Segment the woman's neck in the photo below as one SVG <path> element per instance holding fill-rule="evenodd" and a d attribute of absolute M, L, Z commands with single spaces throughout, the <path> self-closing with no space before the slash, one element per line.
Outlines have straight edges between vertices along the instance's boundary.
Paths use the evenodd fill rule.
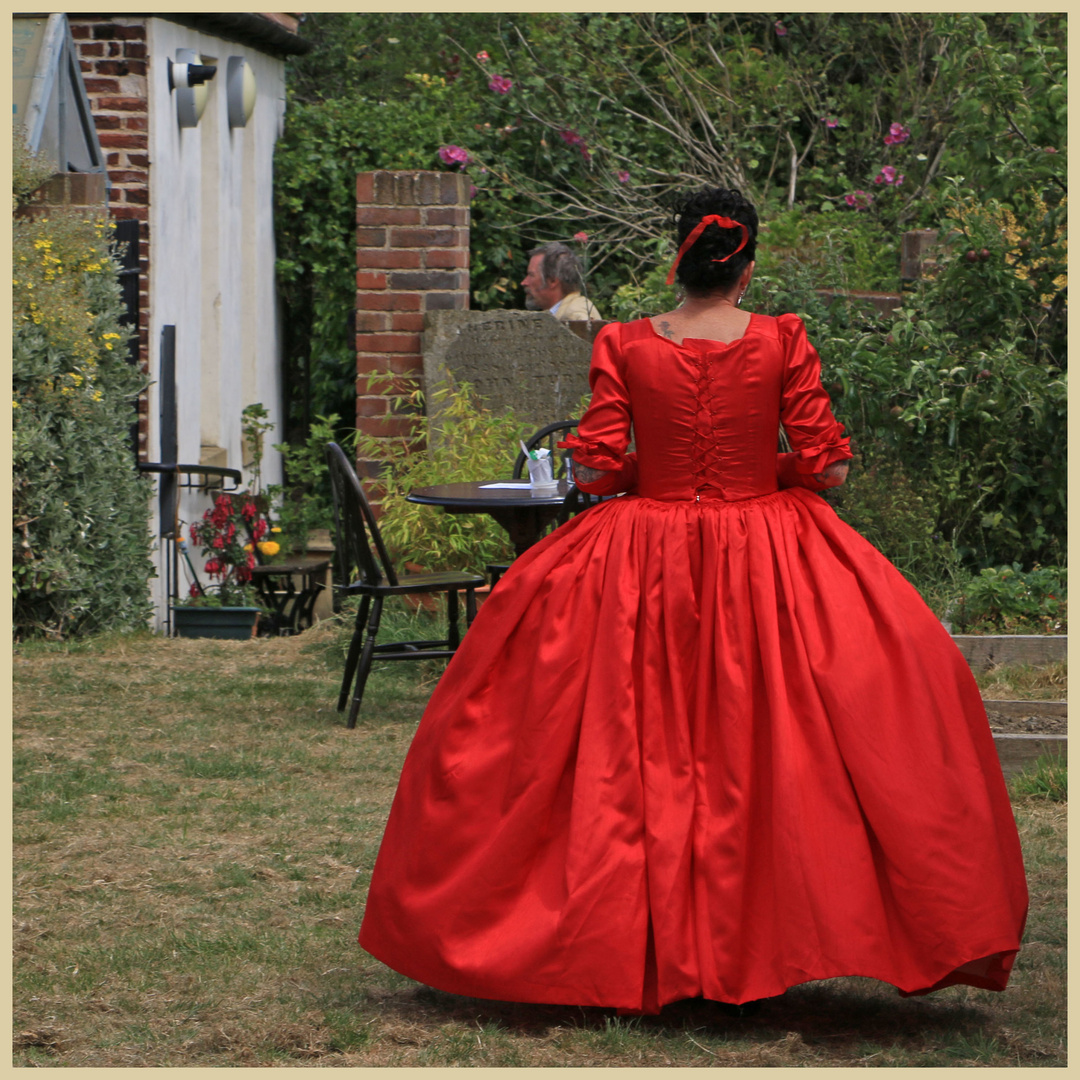
<path fill-rule="evenodd" d="M 716 312 L 717 308 L 723 306 L 729 307 L 736 311 L 738 307 L 739 293 L 737 289 L 725 294 L 715 293 L 707 295 L 687 295 L 677 309 L 689 317 Z"/>

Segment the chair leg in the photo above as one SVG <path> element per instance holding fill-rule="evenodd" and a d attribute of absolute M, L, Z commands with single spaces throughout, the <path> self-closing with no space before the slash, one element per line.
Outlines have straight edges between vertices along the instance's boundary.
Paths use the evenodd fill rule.
<path fill-rule="evenodd" d="M 457 590 L 451 589 L 447 591 L 448 647 L 452 650 L 456 650 L 460 643 L 459 618 L 459 607 Z"/>
<path fill-rule="evenodd" d="M 466 628 L 470 628 L 477 614 L 475 589 L 471 587 L 466 590 Z"/>
<path fill-rule="evenodd" d="M 375 597 L 367 627 L 367 635 L 359 661 L 354 692 L 347 723 L 349 729 L 355 728 L 358 714 L 366 683 L 372 665 L 376 638 L 381 620 L 383 597 Z"/>
<path fill-rule="evenodd" d="M 354 632 L 350 643 L 337 708 L 340 713 L 346 707 L 362 644 L 365 624 L 372 599 L 368 596 L 363 596 L 357 614 Z"/>

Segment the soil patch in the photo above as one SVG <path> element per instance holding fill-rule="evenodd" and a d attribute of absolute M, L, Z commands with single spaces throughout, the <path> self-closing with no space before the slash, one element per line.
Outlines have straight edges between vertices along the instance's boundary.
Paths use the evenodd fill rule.
<path fill-rule="evenodd" d="M 1005 734 L 1029 734 L 1068 735 L 1067 717 L 1060 708 L 1052 709 L 1037 701 L 1025 702 L 1028 708 L 1016 708 L 1020 703 L 1012 702 L 1006 703 L 1010 708 L 995 707 L 998 703 L 989 700 L 985 703 L 991 729 L 994 733 Z"/>

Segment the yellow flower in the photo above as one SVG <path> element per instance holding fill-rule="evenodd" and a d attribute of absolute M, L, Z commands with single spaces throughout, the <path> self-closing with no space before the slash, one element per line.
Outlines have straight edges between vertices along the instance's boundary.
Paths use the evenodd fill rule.
<path fill-rule="evenodd" d="M 282 531 L 280 527 L 276 526 L 274 526 L 269 530 L 273 533 L 279 533 Z"/>
<path fill-rule="evenodd" d="M 253 552 L 254 548 L 250 542 L 245 544 L 243 548 L 244 552 Z"/>
<path fill-rule="evenodd" d="M 270 556 L 276 555 L 280 550 L 280 546 L 277 542 L 271 541 L 261 541 L 258 545 L 259 550 L 263 555 Z"/>

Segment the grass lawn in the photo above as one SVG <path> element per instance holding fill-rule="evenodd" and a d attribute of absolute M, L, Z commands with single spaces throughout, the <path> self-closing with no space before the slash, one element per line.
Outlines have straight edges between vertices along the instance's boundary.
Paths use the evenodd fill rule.
<path fill-rule="evenodd" d="M 420 664 L 376 665 L 357 730 L 348 732 L 335 711 L 342 638 L 324 625 L 298 638 L 233 642 L 111 636 L 71 645 L 20 645 L 14 659 L 15 1065 L 60 1067 L 410 1066 L 803 1066 L 1066 1066 L 1066 805 L 1037 798 L 1015 797 L 1033 902 L 1024 946 L 1004 995 L 958 987 L 921 999 L 900 999 L 891 987 L 864 979 L 838 979 L 794 988 L 749 1020 L 726 1019 L 704 1001 L 678 1003 L 654 1018 L 622 1019 L 609 1010 L 502 1003 L 455 997 L 410 982 L 363 953 L 355 943 L 366 887 L 402 759 L 439 669 Z"/>

